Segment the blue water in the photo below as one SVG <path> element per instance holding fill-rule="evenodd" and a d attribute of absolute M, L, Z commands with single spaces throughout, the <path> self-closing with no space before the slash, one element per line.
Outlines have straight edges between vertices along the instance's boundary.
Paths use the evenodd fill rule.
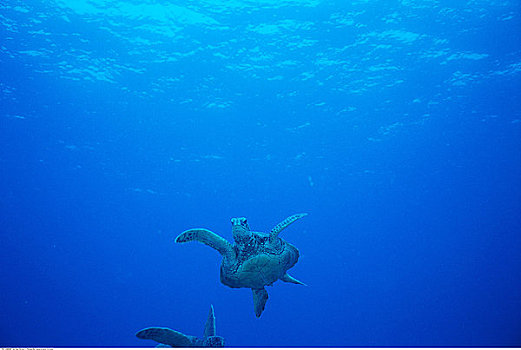
<path fill-rule="evenodd" d="M 232 346 L 521 346 L 521 4 L 514 0 L 435 1 L 245 0 L 217 1 L 3 0 L 0 4 L 0 281 L 0 342 L 1 346 L 154 346 L 154 342 L 137 339 L 134 333 L 147 326 L 163 326 L 201 337 L 210 304 L 214 304 L 218 333 Z M 268 289 L 269 299 L 261 319 L 254 316 L 251 290 L 227 288 L 219 282 L 219 253 L 199 243 L 174 244 L 173 239 L 186 228 L 205 227 L 231 240 L 230 217 L 246 216 L 253 230 L 266 232 L 289 215 L 302 212 L 310 213 L 280 234 L 300 250 L 300 261 L 289 272 L 308 287 L 278 282 Z"/>

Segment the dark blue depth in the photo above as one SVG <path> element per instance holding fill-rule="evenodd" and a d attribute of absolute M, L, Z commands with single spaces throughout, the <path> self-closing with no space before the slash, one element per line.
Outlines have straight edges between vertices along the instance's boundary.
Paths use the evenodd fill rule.
<path fill-rule="evenodd" d="M 0 3 L 0 274 L 0 346 L 155 346 L 134 336 L 139 329 L 152 326 L 169 327 L 201 338 L 210 303 L 214 305 L 218 332 L 229 346 L 253 347 L 292 346 L 521 346 L 521 6 L 518 1 L 403 1 L 248 0 L 216 1 L 7 0 Z M 261 319 L 255 319 L 251 290 L 229 288 L 219 283 L 219 253 L 200 244 L 174 244 L 173 239 L 186 228 L 205 227 L 232 241 L 230 218 L 245 215 L 254 231 L 266 231 L 291 214 L 310 213 L 280 234 L 300 250 L 300 261 L 289 272 L 308 287 L 278 282 L 268 289 L 269 299 Z"/>

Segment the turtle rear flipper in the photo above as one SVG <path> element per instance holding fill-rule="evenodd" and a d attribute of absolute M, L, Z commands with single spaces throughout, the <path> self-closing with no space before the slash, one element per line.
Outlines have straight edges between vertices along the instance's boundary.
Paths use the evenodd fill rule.
<path fill-rule="evenodd" d="M 268 294 L 265 288 L 261 288 L 263 289 L 252 289 L 253 294 L 254 308 L 255 313 L 257 318 L 259 318 L 265 308 L 266 303 L 268 298 Z"/>
<path fill-rule="evenodd" d="M 301 214 L 296 214 L 291 216 L 287 218 L 283 221 L 278 224 L 271 230 L 269 234 L 272 239 L 277 237 L 280 232 L 288 226 L 297 220 L 303 217 L 309 215 L 306 213 L 299 213 Z"/>
<path fill-rule="evenodd" d="M 209 230 L 201 228 L 196 228 L 185 231 L 175 238 L 175 243 L 183 243 L 191 241 L 198 241 L 212 248 L 217 250 L 224 258 L 233 258 L 235 253 L 232 247 L 229 242 L 225 239 Z"/>
<path fill-rule="evenodd" d="M 286 272 L 282 278 L 280 279 L 284 282 L 298 284 L 302 285 L 307 286 L 306 284 L 298 280 L 290 275 Z"/>
<path fill-rule="evenodd" d="M 136 333 L 136 336 L 141 339 L 148 339 L 153 340 L 159 343 L 168 345 L 174 347 L 193 347 L 193 337 L 168 328 L 158 327 L 149 327 L 151 328 L 146 328 Z"/>

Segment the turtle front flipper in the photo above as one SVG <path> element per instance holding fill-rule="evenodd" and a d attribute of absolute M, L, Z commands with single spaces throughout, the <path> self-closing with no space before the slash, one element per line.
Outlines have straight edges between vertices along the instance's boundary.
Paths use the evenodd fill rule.
<path fill-rule="evenodd" d="M 216 332 L 215 319 L 213 305 L 211 305 L 210 310 L 205 326 L 204 334 L 204 338 L 206 338 L 217 335 L 216 334 Z"/>
<path fill-rule="evenodd" d="M 213 305 L 211 305 L 210 310 L 205 326 L 203 343 L 202 346 L 205 347 L 224 347 L 224 338 L 216 335 L 216 329 L 214 312 Z"/>
<path fill-rule="evenodd" d="M 175 238 L 175 243 L 183 243 L 191 241 L 198 241 L 212 248 L 217 250 L 224 258 L 234 258 L 234 253 L 233 248 L 227 240 L 209 230 L 201 228 L 196 228 L 185 231 Z"/>
<path fill-rule="evenodd" d="M 266 303 L 268 298 L 268 294 L 265 288 L 261 288 L 263 289 L 252 289 L 253 294 L 254 308 L 255 313 L 257 318 L 259 318 L 265 308 Z"/>
<path fill-rule="evenodd" d="M 296 214 L 291 216 L 287 218 L 283 221 L 278 224 L 270 231 L 269 235 L 273 238 L 277 237 L 280 232 L 288 226 L 297 220 L 303 217 L 309 215 L 306 213 L 299 213 L 301 214 Z"/>
<path fill-rule="evenodd" d="M 146 339 L 153 340 L 159 343 L 168 345 L 174 347 L 193 347 L 195 337 L 189 336 L 174 330 L 168 328 L 158 327 L 149 327 L 151 328 L 146 328 L 136 333 L 136 337 L 142 339 Z"/>

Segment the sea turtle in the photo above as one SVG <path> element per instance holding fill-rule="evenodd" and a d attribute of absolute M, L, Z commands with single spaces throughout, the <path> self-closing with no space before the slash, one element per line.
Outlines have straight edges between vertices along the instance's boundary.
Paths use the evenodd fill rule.
<path fill-rule="evenodd" d="M 307 215 L 306 213 L 291 216 L 278 224 L 268 233 L 250 231 L 247 219 L 243 217 L 231 219 L 233 237 L 235 244 L 231 244 L 226 240 L 218 235 L 206 229 L 198 228 L 185 231 L 176 238 L 174 242 L 181 243 L 192 241 L 198 241 L 217 250 L 223 257 L 220 269 L 220 279 L 222 283 L 232 288 L 251 288 L 253 292 L 254 309 L 256 316 L 260 317 L 268 298 L 265 286 L 271 286 L 276 280 L 304 285 L 306 285 L 291 276 L 286 272 L 298 262 L 299 252 L 297 248 L 278 237 L 279 233 L 293 222 Z"/>
<path fill-rule="evenodd" d="M 168 328 L 158 327 L 154 327 L 146 328 L 136 333 L 136 337 L 143 339 L 148 339 L 153 340 L 159 343 L 156 347 L 224 347 L 224 338 L 216 335 L 215 319 L 213 305 L 211 305 L 209 315 L 205 325 L 204 334 L 203 339 L 194 336 L 190 336 Z"/>

